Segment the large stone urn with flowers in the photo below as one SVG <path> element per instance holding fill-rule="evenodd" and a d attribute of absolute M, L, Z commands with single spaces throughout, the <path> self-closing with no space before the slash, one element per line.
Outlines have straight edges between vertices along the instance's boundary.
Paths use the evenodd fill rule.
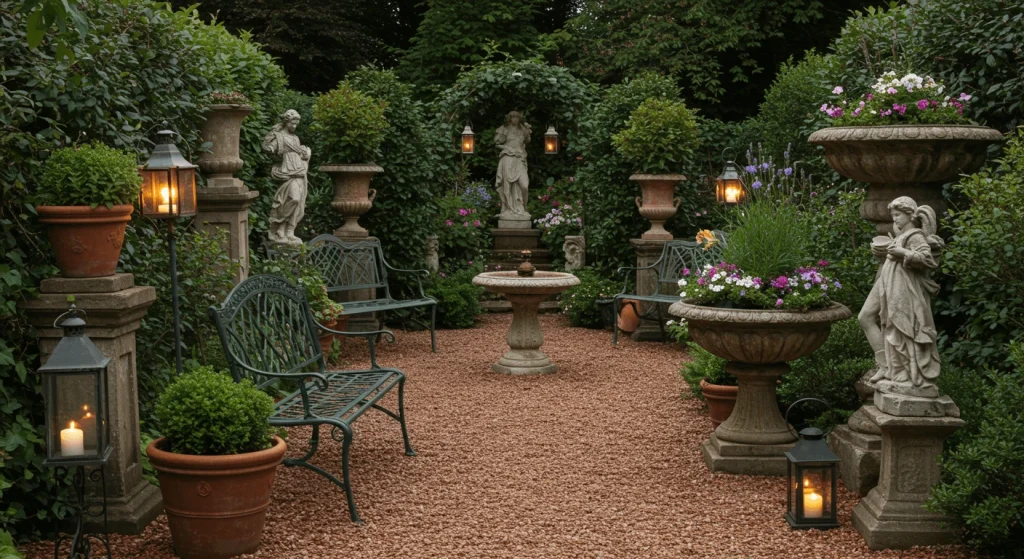
<path fill-rule="evenodd" d="M 314 104 L 312 129 L 319 134 L 324 146 L 325 157 L 332 161 L 339 161 L 348 163 L 332 163 L 320 166 L 319 170 L 330 175 L 333 186 L 332 208 L 343 215 L 343 225 L 333 232 L 340 238 L 366 238 L 370 233 L 358 223 L 359 218 L 372 208 L 377 192 L 370 187 L 373 176 L 385 170 L 371 161 L 377 157 L 388 125 L 383 104 L 343 83 L 335 89 L 317 98 Z"/>
<path fill-rule="evenodd" d="M 836 125 L 813 132 L 808 141 L 824 147 L 826 160 L 833 169 L 844 177 L 870 184 L 860 210 L 862 217 L 873 222 L 880 234 L 892 233 L 892 224 L 887 205 L 898 196 L 908 196 L 934 209 L 939 215 L 946 210 L 941 187 L 961 175 L 974 172 L 984 163 L 988 146 L 1002 140 L 1002 134 L 995 129 L 973 125 L 964 113 L 973 98 L 966 93 L 949 96 L 943 86 L 930 78 L 909 74 L 899 79 L 892 71 L 878 78 L 871 91 L 859 100 L 846 100 L 841 85 L 833 90 L 835 104 L 826 103 L 822 108 Z"/>

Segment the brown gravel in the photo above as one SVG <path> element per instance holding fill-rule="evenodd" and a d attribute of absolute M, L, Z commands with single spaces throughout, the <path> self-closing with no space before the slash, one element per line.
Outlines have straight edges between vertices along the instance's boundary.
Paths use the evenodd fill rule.
<path fill-rule="evenodd" d="M 485 316 L 477 329 L 439 332 L 439 354 L 430 354 L 427 332 L 398 332 L 397 342 L 380 350 L 380 363 L 404 369 L 408 376 L 406 404 L 411 438 L 419 457 L 404 457 L 398 425 L 381 414 L 369 413 L 357 422 L 352 458 L 354 492 L 365 526 L 351 525 L 342 491 L 308 470 L 280 467 L 261 549 L 251 558 L 468 558 L 809 557 L 970 557 L 966 550 L 956 547 L 870 552 L 850 523 L 850 512 L 858 499 L 845 491 L 840 494 L 841 528 L 828 531 L 793 531 L 784 520 L 785 496 L 782 478 L 712 475 L 704 466 L 699 449 L 712 427 L 699 402 L 679 397 L 685 386 L 677 373 L 682 354 L 678 346 L 624 341 L 613 350 L 608 332 L 571 328 L 562 316 L 544 315 L 541 319 L 547 337 L 544 349 L 561 368 L 558 374 L 539 377 L 510 377 L 491 373 L 489 367 L 505 349 L 505 335 L 511 316 Z M 173 558 L 165 516 L 161 516 L 139 536 L 114 536 L 114 557 Z M 339 467 L 340 444 L 330 442 L 318 462 L 336 471 Z M 288 439 L 290 456 L 298 455 L 309 431 L 293 428 Z M 46 557 L 50 549 L 36 544 L 29 558 Z"/>

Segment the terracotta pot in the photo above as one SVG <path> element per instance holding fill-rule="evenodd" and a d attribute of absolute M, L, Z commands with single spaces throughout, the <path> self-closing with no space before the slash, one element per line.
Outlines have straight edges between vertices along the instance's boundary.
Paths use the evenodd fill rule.
<path fill-rule="evenodd" d="M 127 204 L 108 208 L 101 206 L 94 208 L 87 206 L 36 206 L 41 223 L 47 224 L 49 238 L 61 275 L 70 278 L 85 278 L 109 276 L 115 274 L 127 224 L 135 207 Z"/>
<path fill-rule="evenodd" d="M 240 131 L 242 122 L 253 110 L 251 106 L 240 104 L 215 104 L 208 107 L 204 114 L 205 120 L 201 126 L 202 141 L 212 143 L 211 151 L 202 153 L 198 160 L 198 165 L 210 182 L 220 179 L 231 179 L 233 173 L 242 169 L 245 163 L 239 156 Z"/>
<path fill-rule="evenodd" d="M 706 379 L 702 379 L 700 383 L 701 390 L 708 407 L 709 414 L 714 428 L 716 428 L 730 416 L 735 406 L 739 386 L 720 385 L 708 383 Z"/>
<path fill-rule="evenodd" d="M 639 326 L 640 322 L 640 318 L 637 312 L 639 311 L 641 303 L 639 301 L 631 299 L 622 299 L 620 302 L 620 309 L 617 324 L 618 328 L 624 332 L 630 333 L 636 330 Z"/>
<path fill-rule="evenodd" d="M 322 353 L 326 355 L 330 350 L 335 339 L 341 341 L 343 337 L 333 334 L 324 334 L 319 336 L 319 339 Z M 338 319 L 323 325 L 331 330 L 344 331 L 348 324 L 349 318 L 348 316 L 343 316 Z"/>
<path fill-rule="evenodd" d="M 888 203 L 900 196 L 911 196 L 918 204 L 930 205 L 939 215 L 946 210 L 941 188 L 943 184 L 955 180 L 959 175 L 976 171 L 984 162 L 988 145 L 1004 140 L 996 129 L 979 126 L 959 125 L 894 125 L 887 126 L 832 127 L 816 131 L 809 138 L 808 142 L 824 146 L 826 159 L 835 171 L 850 179 L 870 183 L 865 201 L 861 204 L 861 216 L 875 223 L 878 232 L 884 234 L 892 231 L 891 216 L 887 209 Z"/>
<path fill-rule="evenodd" d="M 755 445 L 776 445 L 794 442 L 796 438 L 781 414 L 776 401 L 776 388 L 780 376 L 791 370 L 787 362 L 808 355 L 821 346 L 829 336 L 832 323 L 852 316 L 849 309 L 837 302 L 826 308 L 804 312 L 788 310 L 733 309 L 701 306 L 680 302 L 669 307 L 670 314 L 686 319 L 691 339 L 710 353 L 728 360 L 725 369 L 736 377 L 739 385 L 735 407 L 730 417 L 715 429 L 718 440 Z"/>
<path fill-rule="evenodd" d="M 343 215 L 344 222 L 341 228 L 335 230 L 334 235 L 341 237 L 367 237 L 369 232 L 358 224 L 359 217 L 371 208 L 376 195 L 376 190 L 368 188 L 374 174 L 383 172 L 383 168 L 372 164 L 360 164 L 356 165 L 327 165 L 319 167 L 319 170 L 328 174 L 333 182 L 334 190 L 331 207 Z"/>
<path fill-rule="evenodd" d="M 633 174 L 629 179 L 640 184 L 642 196 L 636 197 L 635 202 L 641 215 L 651 221 L 652 226 L 649 230 L 641 235 L 641 239 L 656 240 L 673 240 L 673 235 L 664 229 L 664 223 L 675 214 L 681 202 L 680 198 L 674 196 L 674 189 L 676 183 L 687 178 L 683 175 L 667 174 Z"/>
<path fill-rule="evenodd" d="M 160 449 L 166 440 L 162 437 L 150 443 L 146 451 L 150 462 L 157 471 L 175 553 L 184 559 L 223 559 L 257 551 L 260 543 L 277 467 L 282 461 L 286 450 L 286 442 L 274 435 L 272 448 L 250 453 L 222 456 L 202 456 L 171 453 Z"/>

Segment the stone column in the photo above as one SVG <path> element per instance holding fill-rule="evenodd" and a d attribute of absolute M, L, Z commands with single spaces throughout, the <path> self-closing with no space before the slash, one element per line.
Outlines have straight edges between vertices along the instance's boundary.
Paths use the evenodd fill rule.
<path fill-rule="evenodd" d="M 226 230 L 228 235 L 224 249 L 232 260 L 241 264 L 234 280 L 239 282 L 247 277 L 249 269 L 248 208 L 259 193 L 248 189 L 242 181 L 233 177 L 233 173 L 239 171 L 245 163 L 239 156 L 240 129 L 242 121 L 253 110 L 245 105 L 212 105 L 208 110 L 201 130 L 204 141 L 211 143 L 211 150 L 202 154 L 197 162 L 206 177 L 206 186 L 197 189 L 197 213 L 195 222 L 200 230 L 215 234 L 218 229 Z"/>
<path fill-rule="evenodd" d="M 866 382 L 878 369 L 871 369 L 854 385 L 862 401 L 862 407 L 853 413 L 846 424 L 837 426 L 828 437 L 828 444 L 840 459 L 839 472 L 845 487 L 863 497 L 878 484 L 881 459 L 882 437 L 881 429 L 866 412 L 865 406 L 873 403 L 874 389 Z"/>
<path fill-rule="evenodd" d="M 136 365 L 136 345 L 135 332 L 148 309 L 156 298 L 155 288 L 147 286 L 135 286 L 133 274 L 117 274 L 112 276 L 80 279 L 52 278 L 41 282 L 39 297 L 22 303 L 31 324 L 38 329 L 42 362 L 46 362 L 62 335 L 62 330 L 53 326 L 54 320 L 68 308 L 67 295 L 74 295 L 76 306 L 86 312 L 87 334 L 99 349 L 111 359 L 108 369 L 109 413 L 112 454 L 105 468 L 109 529 L 116 533 L 138 533 L 162 511 L 160 489 L 146 482 L 142 476 Z"/>
<path fill-rule="evenodd" d="M 644 267 L 653 264 L 660 258 L 666 241 L 649 239 L 631 239 L 630 243 L 634 246 L 636 253 L 636 267 Z M 636 294 L 641 295 L 653 295 L 659 292 L 658 276 L 655 269 L 636 271 Z M 649 321 L 640 321 L 638 328 L 631 336 L 634 341 L 662 341 L 661 330 L 656 322 Z M 652 303 L 643 302 L 639 305 L 641 313 L 656 315 L 656 311 Z M 667 321 L 670 317 L 667 310 L 669 305 L 665 303 L 662 307 L 662 315 Z"/>
<path fill-rule="evenodd" d="M 944 440 L 965 422 L 959 418 L 959 410 L 949 398 L 921 398 L 876 392 L 873 405 L 863 406 L 864 414 L 880 427 L 882 433 L 880 478 L 878 484 L 853 509 L 852 524 L 864 538 L 871 549 L 900 549 L 918 545 L 952 544 L 956 539 L 948 527 L 949 519 L 943 515 L 926 510 L 923 505 L 930 495 L 931 487 L 940 481 L 939 458 L 942 452 Z"/>

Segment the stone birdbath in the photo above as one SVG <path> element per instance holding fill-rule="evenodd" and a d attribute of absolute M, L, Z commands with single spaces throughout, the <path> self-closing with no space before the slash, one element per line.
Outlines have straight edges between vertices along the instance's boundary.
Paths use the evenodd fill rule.
<path fill-rule="evenodd" d="M 538 314 L 539 304 L 548 297 L 580 283 L 578 278 L 568 273 L 541 271 L 534 271 L 532 266 L 526 261 L 519 271 L 485 272 L 474 277 L 473 283 L 489 291 L 501 294 L 512 304 L 513 318 L 506 338 L 509 349 L 498 362 L 492 365 L 492 372 L 512 375 L 525 375 L 555 373 L 559 369 L 540 348 L 544 341 Z"/>

